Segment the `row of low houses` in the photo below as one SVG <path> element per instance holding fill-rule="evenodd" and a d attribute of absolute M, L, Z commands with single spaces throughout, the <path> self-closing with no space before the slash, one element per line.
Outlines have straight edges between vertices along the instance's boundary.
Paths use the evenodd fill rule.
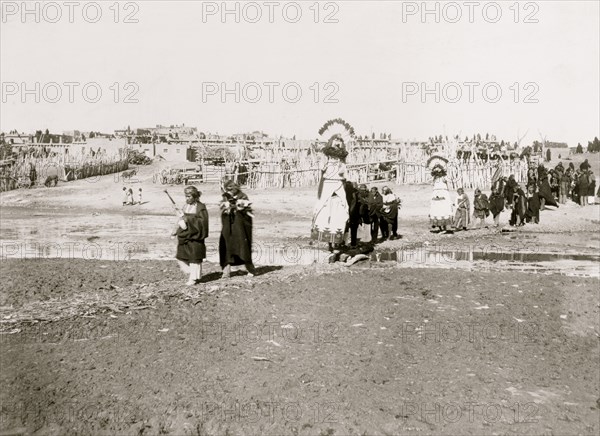
<path fill-rule="evenodd" d="M 159 156 L 166 160 L 183 162 L 196 160 L 199 152 L 206 147 L 226 147 L 240 156 L 259 150 L 278 149 L 300 150 L 309 148 L 314 144 L 314 140 L 299 140 L 295 138 L 274 137 L 260 131 L 227 135 L 200 131 L 195 127 L 180 125 L 159 125 L 154 127 L 117 129 L 112 133 L 72 130 L 56 134 L 40 130 L 33 133 L 25 133 L 14 130 L 0 134 L 0 143 L 11 145 L 15 148 L 24 147 L 41 147 L 52 152 L 74 155 L 99 152 L 109 155 L 114 155 L 126 149 L 135 150 L 151 158 Z M 378 138 L 373 135 L 357 136 L 354 141 L 355 145 L 362 148 L 398 148 L 406 145 L 427 150 L 429 154 L 441 151 L 448 142 L 441 137 L 431 138 L 427 141 L 407 141 L 392 138 L 391 134 L 380 134 Z M 493 134 L 489 139 L 469 141 L 467 137 L 464 142 L 456 138 L 452 141 L 454 151 L 469 151 L 477 153 L 482 151 L 507 152 L 517 151 L 520 147 L 515 144 L 499 142 Z"/>
<path fill-rule="evenodd" d="M 46 152 L 73 155 L 94 154 L 98 152 L 109 154 L 118 154 L 120 149 L 135 150 L 151 158 L 159 156 L 170 161 L 194 161 L 201 147 L 226 147 L 241 154 L 258 149 L 276 147 L 309 148 L 312 141 L 306 141 L 280 137 L 272 137 L 261 131 L 228 135 L 199 132 L 197 128 L 183 125 L 159 125 L 149 128 L 136 128 L 116 129 L 114 133 L 88 132 L 76 130 L 65 131 L 59 134 L 39 131 L 32 133 L 19 132 L 14 130 L 0 134 L 0 143 L 12 146 L 14 151 L 32 147 Z"/>
<path fill-rule="evenodd" d="M 0 132 L 0 143 L 16 146 L 47 145 L 58 144 L 69 144 L 73 143 L 84 142 L 90 139 L 97 138 L 114 139 L 116 135 L 97 132 L 82 132 L 77 130 L 65 131 L 59 134 L 55 133 L 50 133 L 47 129 L 44 133 L 41 130 L 34 133 L 26 133 L 13 130 L 8 132 Z"/>
<path fill-rule="evenodd" d="M 198 131 L 197 127 L 190 127 L 183 125 L 173 125 L 167 126 L 159 125 L 149 128 L 131 128 L 115 130 L 115 136 L 121 138 L 126 138 L 129 144 L 148 144 L 152 143 L 171 144 L 192 144 L 215 145 L 249 144 L 270 145 L 277 143 L 283 139 L 270 136 L 261 131 L 255 131 L 248 133 L 239 133 L 231 135 L 222 135 Z"/>

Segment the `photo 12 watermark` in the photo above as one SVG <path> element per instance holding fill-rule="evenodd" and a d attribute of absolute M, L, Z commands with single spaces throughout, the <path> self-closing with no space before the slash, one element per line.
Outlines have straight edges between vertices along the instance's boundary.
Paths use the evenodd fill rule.
<path fill-rule="evenodd" d="M 435 82 L 431 83 L 421 82 L 402 82 L 402 102 L 442 103 L 498 103 L 503 100 L 515 103 L 524 103 L 528 104 L 539 103 L 538 94 L 541 87 L 535 82 L 514 82 L 510 84 L 502 84 L 493 81 L 487 82 L 467 81 L 462 83 L 454 82 Z"/>
<path fill-rule="evenodd" d="M 438 23 L 447 23 L 451 24 L 462 23 L 484 23 L 495 24 L 501 22 L 508 22 L 530 24 L 538 24 L 540 7 L 538 2 L 509 1 L 495 2 L 464 1 L 460 2 L 452 1 L 423 1 L 419 2 L 411 1 L 402 1 L 402 23 Z"/>
<path fill-rule="evenodd" d="M 318 424 L 337 423 L 341 418 L 341 412 L 347 408 L 346 404 L 336 402 L 262 401 L 233 400 L 226 402 L 204 402 L 195 405 L 194 409 L 200 412 L 201 419 L 205 422 L 236 423 L 251 425 L 251 424 L 300 423 Z"/>
<path fill-rule="evenodd" d="M 268 1 L 264 2 L 244 1 L 211 2 L 203 1 L 201 23 L 208 23 L 219 22 L 224 24 L 231 23 L 246 23 L 250 24 L 267 23 L 285 23 L 294 24 L 304 21 L 327 24 L 336 24 L 340 22 L 339 17 L 340 6 L 338 2 L 322 2 L 318 1 L 310 2 L 286 2 Z"/>
<path fill-rule="evenodd" d="M 148 248 L 145 244 L 137 242 L 114 242 L 101 244 L 96 242 L 31 242 L 33 241 L 25 242 L 21 241 L 9 242 L 4 241 L 0 243 L 0 260 L 15 259 L 25 260 L 66 259 L 79 259 L 95 261 L 101 260 L 122 261 L 135 260 L 136 254 L 148 252 Z"/>
<path fill-rule="evenodd" d="M 540 339 L 539 324 L 520 320 L 509 320 L 503 323 L 491 322 L 474 322 L 446 321 L 440 322 L 425 320 L 421 322 L 403 322 L 400 327 L 400 335 L 402 343 L 428 345 L 445 343 L 456 344 L 461 342 L 478 343 L 488 342 L 493 343 L 538 344 Z"/>
<path fill-rule="evenodd" d="M 111 101 L 115 103 L 139 103 L 138 95 L 140 88 L 136 82 L 115 82 L 108 84 L 103 84 L 93 81 L 83 83 L 75 81 L 59 82 L 21 82 L 7 81 L 1 83 L 1 103 L 50 103 L 95 103 Z"/>
<path fill-rule="evenodd" d="M 110 423 L 121 424 L 125 424 L 130 418 L 124 409 L 118 407 L 110 410 L 95 403 L 80 401 L 68 400 L 66 401 L 41 403 L 20 401 L 12 402 L 11 401 L 3 402 L 0 408 L 0 426 L 5 427 L 19 423 L 34 423 L 40 427 L 54 425 L 64 426 L 68 424 L 79 424 L 89 422 L 97 422 L 110 419 Z"/>
<path fill-rule="evenodd" d="M 253 241 L 252 248 L 252 258 L 254 263 L 258 265 L 310 265 L 324 262 L 329 257 L 330 253 L 317 246 L 312 246 L 296 243 L 290 243 L 282 244 L 277 242 L 263 241 Z M 210 260 L 219 258 L 219 246 L 218 242 L 209 241 L 205 242 L 207 257 Z"/>
<path fill-rule="evenodd" d="M 455 265 L 462 261 L 472 263 L 480 261 L 520 261 L 533 260 L 541 254 L 539 245 L 530 241 L 519 241 L 512 243 L 487 243 L 452 241 L 444 241 L 433 244 L 420 245 L 406 244 L 396 250 L 383 253 L 376 253 L 374 258 L 378 261 L 394 261 L 401 264 L 451 265 Z"/>
<path fill-rule="evenodd" d="M 233 342 L 255 344 L 263 342 L 270 342 L 280 346 L 284 343 L 293 344 L 334 344 L 339 342 L 340 326 L 334 322 L 319 322 L 309 323 L 287 322 L 254 322 L 246 320 L 229 321 L 203 322 L 200 331 L 200 338 L 204 341 L 223 343 Z"/>
<path fill-rule="evenodd" d="M 101 342 L 120 341 L 124 339 L 123 327 L 119 327 L 110 323 L 101 324 L 97 323 L 92 323 L 82 328 L 73 328 L 73 326 L 64 323 L 48 322 L 40 322 L 30 327 L 7 330 L 0 333 L 0 344 L 9 347 L 20 347 L 32 345 L 53 345 L 57 344 L 91 342 L 97 341 Z"/>
<path fill-rule="evenodd" d="M 269 81 L 260 83 L 256 82 L 248 82 L 244 83 L 238 82 L 230 83 L 220 82 L 202 82 L 202 103 L 214 102 L 227 103 L 278 103 L 282 102 L 289 103 L 298 103 L 304 99 L 316 103 L 340 103 L 338 96 L 341 87 L 335 82 L 315 82 L 303 85 L 297 82 L 283 82 Z"/>
<path fill-rule="evenodd" d="M 400 407 L 400 413 L 396 416 L 404 420 L 413 419 L 432 424 L 445 425 L 459 423 L 478 423 L 484 425 L 491 425 L 497 423 L 523 424 L 538 423 L 540 418 L 540 406 L 533 402 L 522 403 L 518 402 L 512 403 L 507 401 L 501 402 L 469 402 L 401 402 Z"/>
<path fill-rule="evenodd" d="M 61 1 L 23 1 L 19 2 L 13 1 L 3 1 L 0 3 L 1 9 L 1 20 L 2 24 L 19 22 L 23 24 L 32 23 L 48 23 L 52 24 L 63 23 L 85 23 L 94 24 L 102 22 L 133 24 L 139 23 L 140 3 L 136 2 L 107 1 L 95 2 Z"/>

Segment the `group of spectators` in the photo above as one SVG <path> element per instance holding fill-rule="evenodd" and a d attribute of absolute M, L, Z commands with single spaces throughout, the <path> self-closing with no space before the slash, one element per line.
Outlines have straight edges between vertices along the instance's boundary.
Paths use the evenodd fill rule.
<path fill-rule="evenodd" d="M 353 182 L 345 181 L 345 189 L 347 200 L 349 207 L 349 218 L 346 227 L 346 231 L 350 230 L 350 236 L 351 248 L 357 245 L 358 232 L 361 225 L 369 229 L 369 234 L 361 235 L 361 241 L 366 242 L 369 236 L 371 243 L 381 242 L 401 238 L 398 234 L 398 211 L 401 206 L 401 201 L 392 191 L 389 187 L 383 186 L 381 194 L 376 186 L 369 188 L 364 184 L 357 184 Z"/>
<path fill-rule="evenodd" d="M 596 193 L 596 181 L 589 163 L 586 159 L 577 170 L 571 162 L 566 170 L 561 162 L 549 171 L 543 164 L 529 167 L 527 185 L 520 185 L 512 174 L 509 178 L 499 177 L 494 180 L 489 198 L 477 188 L 472 204 L 462 188 L 457 191 L 458 195 L 455 202 L 451 202 L 445 178 L 434 176 L 434 187 L 429 218 L 433 228 L 438 227 L 442 231 L 450 231 L 467 230 L 471 223 L 471 218 L 477 222 L 479 228 L 484 227 L 486 218 L 492 215 L 494 220 L 494 226 L 498 228 L 500 215 L 505 209 L 511 212 L 509 226 L 521 226 L 527 223 L 538 224 L 540 220 L 540 211 L 549 206 L 559 207 L 559 204 L 565 204 L 569 198 L 582 207 L 596 202 L 596 197 L 600 197 L 600 189 Z"/>
<path fill-rule="evenodd" d="M 534 185 L 547 182 L 553 197 L 557 199 L 561 204 L 565 204 L 569 198 L 580 206 L 584 206 L 595 203 L 596 191 L 596 182 L 594 174 L 587 159 L 579 165 L 579 169 L 576 169 L 573 163 L 569 163 L 569 166 L 565 169 L 561 161 L 554 169 L 547 170 L 542 164 L 537 169 L 531 168 L 528 173 L 528 185 Z"/>
<path fill-rule="evenodd" d="M 521 226 L 527 223 L 539 224 L 539 212 L 549 206 L 559 207 L 559 203 L 564 204 L 570 199 L 582 207 L 591 204 L 595 204 L 596 196 L 600 196 L 600 190 L 596 193 L 596 181 L 589 163 L 586 159 L 577 170 L 571 162 L 566 170 L 561 162 L 554 168 L 549 170 L 542 164 L 530 168 L 528 172 L 528 181 L 525 188 L 519 185 L 512 174 L 508 179 L 500 178 L 493 183 L 492 190 L 489 200 L 477 189 L 474 211 L 475 216 L 482 219 L 480 227 L 484 224 L 485 217 L 491 213 L 494 218 L 495 225 L 499 226 L 499 214 L 506 209 L 511 210 L 511 217 L 508 223 L 512 226 Z"/>

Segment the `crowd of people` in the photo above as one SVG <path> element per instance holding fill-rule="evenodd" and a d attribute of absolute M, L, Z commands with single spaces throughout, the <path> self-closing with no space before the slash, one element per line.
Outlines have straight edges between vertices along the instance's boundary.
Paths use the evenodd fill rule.
<path fill-rule="evenodd" d="M 348 203 L 348 218 L 345 229 L 345 233 L 350 232 L 350 249 L 358 246 L 358 231 L 362 229 L 360 241 L 365 242 L 376 243 L 400 238 L 398 231 L 398 211 L 401 206 L 401 200 L 385 185 L 380 193 L 377 187 L 367 188 L 367 185 L 354 182 L 345 181 L 345 191 Z"/>
<path fill-rule="evenodd" d="M 595 176 L 587 159 L 581 163 L 577 170 L 571 161 L 566 169 L 560 161 L 555 168 L 547 170 L 543 165 L 538 166 L 537 172 L 535 168 L 530 168 L 528 175 L 528 186 L 543 185 L 545 190 L 550 192 L 555 199 L 564 204 L 570 199 L 581 206 L 585 206 L 590 204 L 594 204 L 597 194 Z"/>
<path fill-rule="evenodd" d="M 576 170 L 572 162 L 566 170 L 561 161 L 555 168 L 548 170 L 543 164 L 529 167 L 527 185 L 518 184 L 513 174 L 507 178 L 499 177 L 493 181 L 489 197 L 478 188 L 475 192 L 472 209 L 470 199 L 462 188 L 458 189 L 456 201 L 452 202 L 445 178 L 445 170 L 440 164 L 431 171 L 434 176 L 434 185 L 429 217 L 432 228 L 437 228 L 441 231 L 451 232 L 468 229 L 473 218 L 475 226 L 479 228 L 486 226 L 486 218 L 492 215 L 495 228 L 500 226 L 500 214 L 504 211 L 510 211 L 509 226 L 522 226 L 528 223 L 540 224 L 540 211 L 550 206 L 558 208 L 560 204 L 565 204 L 570 199 L 582 207 L 590 204 L 594 204 L 597 196 L 600 196 L 600 189 L 596 193 L 596 181 L 587 159 Z"/>
<path fill-rule="evenodd" d="M 334 135 L 323 149 L 324 159 L 311 228 L 311 239 L 327 243 L 332 256 L 349 264 L 366 257 L 377 243 L 402 237 L 398 234 L 398 213 L 402 203 L 387 185 L 380 189 L 346 180 L 346 154 L 343 138 Z M 562 163 L 549 171 L 541 164 L 530 172 L 527 186 L 517 183 L 514 176 L 494 178 L 489 197 L 478 188 L 472 200 L 463 189 L 458 189 L 456 200 L 452 200 L 445 177 L 445 169 L 438 164 L 432 171 L 434 183 L 429 216 L 431 226 L 445 232 L 466 230 L 473 225 L 478 228 L 486 227 L 486 219 L 491 215 L 497 228 L 500 224 L 500 213 L 510 211 L 510 226 L 520 226 L 528 223 L 539 224 L 541 210 L 549 206 L 557 207 L 569 198 L 576 200 L 583 198 L 584 190 L 587 205 L 587 193 L 595 189 L 595 180 L 586 160 L 577 171 L 573 168 L 562 169 Z M 253 213 L 249 198 L 233 180 L 227 179 L 222 184 L 222 200 L 220 204 L 222 229 L 219 241 L 219 257 L 224 279 L 230 277 L 232 266 L 244 266 L 250 276 L 256 273 L 252 258 L 252 239 Z M 176 257 L 182 270 L 189 274 L 187 285 L 197 284 L 202 276 L 201 264 L 206 257 L 205 240 L 208 236 L 208 214 L 205 206 L 200 200 L 201 193 L 192 185 L 185 188 L 186 205 L 177 211 L 178 223 L 172 234 L 178 240 Z M 128 202 L 133 192 L 126 192 Z"/>

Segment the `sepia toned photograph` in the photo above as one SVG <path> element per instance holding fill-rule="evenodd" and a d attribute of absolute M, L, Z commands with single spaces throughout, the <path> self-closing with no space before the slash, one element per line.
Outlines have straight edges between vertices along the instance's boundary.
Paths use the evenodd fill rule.
<path fill-rule="evenodd" d="M 393 0 L 289 1 L 0 1 L 0 436 L 48 435 L 303 436 L 598 436 L 600 429 L 600 2 L 594 0 L 410 1 Z"/>

